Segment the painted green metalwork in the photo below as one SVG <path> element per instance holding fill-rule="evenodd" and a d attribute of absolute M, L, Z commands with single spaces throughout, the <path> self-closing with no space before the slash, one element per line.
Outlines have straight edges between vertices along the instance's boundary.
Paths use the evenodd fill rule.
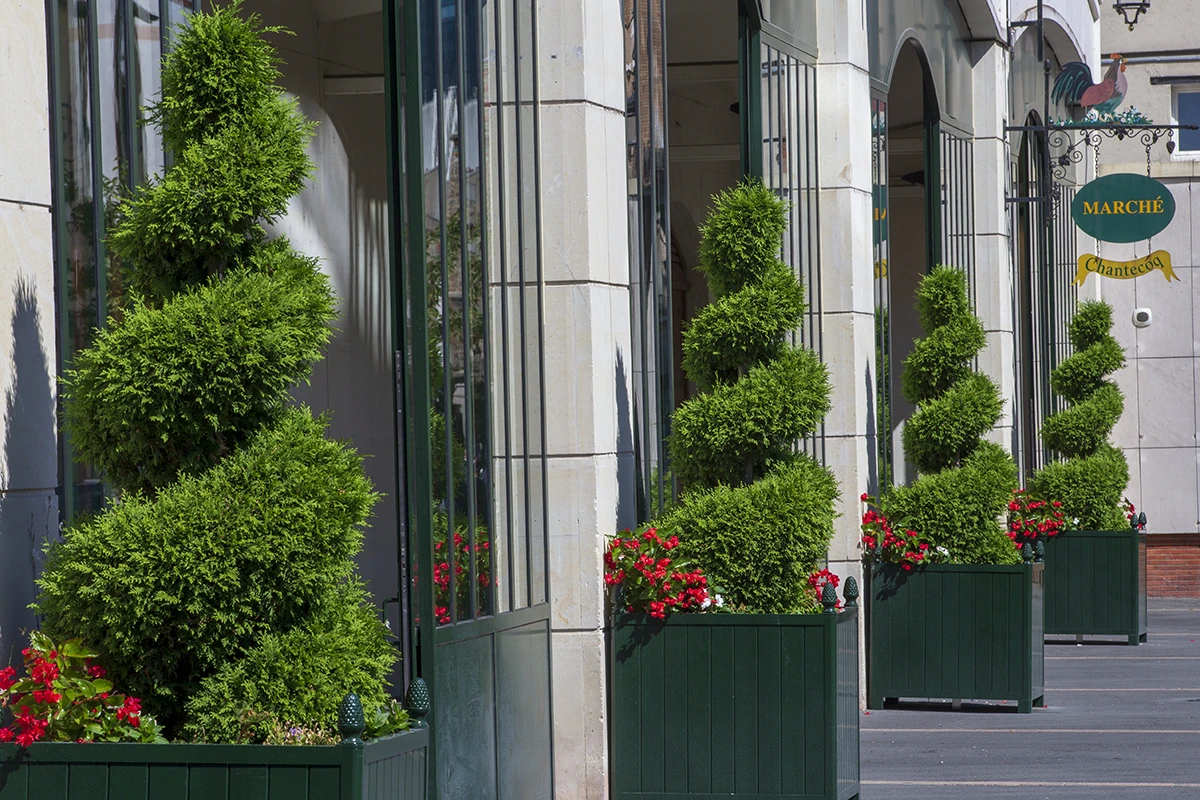
<path fill-rule="evenodd" d="M 739 105 L 742 172 L 761 180 L 787 203 L 787 225 L 779 257 L 791 267 L 804 289 L 807 309 L 799 327 L 791 335 L 794 342 L 823 355 L 822 269 L 819 244 L 820 206 L 817 82 L 814 54 L 804 47 L 800 30 L 785 30 L 769 20 L 788 21 L 789 25 L 802 26 L 814 19 L 805 3 L 743 0 L 739 4 Z M 798 447 L 823 462 L 827 458 L 824 422 L 815 433 L 798 443 Z"/>
<path fill-rule="evenodd" d="M 266 800 L 426 800 L 428 730 L 412 730 L 353 746 L 175 745 L 38 743 L 25 750 L 13 745 L 0 745 L 0 800 Z"/>
<path fill-rule="evenodd" d="M 660 624 L 643 615 L 621 615 L 614 620 L 612 647 L 612 789 L 614 800 L 676 800 L 723 797 L 732 800 L 802 800 L 846 800 L 859 794 L 858 609 L 848 608 L 840 613 L 799 615 L 673 615 Z"/>
<path fill-rule="evenodd" d="M 1060 185 L 1059 210 L 1048 213 L 1037 203 L 1013 202 L 1010 206 L 1014 230 L 1013 245 L 1016 268 L 1015 319 L 1019 320 L 1017 361 L 1019 390 L 1015 418 L 1018 444 L 1016 451 L 1022 475 L 1025 479 L 1046 463 L 1052 456 L 1040 440 L 1039 432 L 1046 418 L 1062 408 L 1063 400 L 1050 389 L 1050 375 L 1055 366 L 1072 353 L 1067 328 L 1079 300 L 1071 281 L 1075 269 L 1076 235 L 1068 211 L 1075 189 Z M 1049 172 L 1045 138 L 1025 130 L 1022 135 L 1013 177 L 1012 195 L 1020 199 L 1046 194 L 1046 184 L 1053 179 Z M 1031 112 L 1025 123 L 1030 126 L 1040 125 L 1040 117 Z"/>
<path fill-rule="evenodd" d="M 553 796 L 550 688 L 547 425 L 546 419 L 544 269 L 541 245 L 540 147 L 537 60 L 531 56 L 537 37 L 537 4 L 530 0 L 385 0 L 392 151 L 393 213 L 405 242 L 393 253 L 398 312 L 398 412 L 403 440 L 406 538 L 405 591 L 413 637 L 412 673 L 425 679 L 432 701 L 430 796 L 487 800 L 548 800 Z"/>
<path fill-rule="evenodd" d="M 1131 529 L 1122 531 L 1067 531 L 1047 540 L 1045 551 L 1045 635 L 1126 635 L 1131 646 L 1147 640 L 1147 577 L 1145 532 Z"/>
<path fill-rule="evenodd" d="M 907 572 L 894 563 L 873 566 L 868 594 L 868 708 L 882 708 L 887 699 L 913 698 L 1015 700 L 1021 713 L 1029 713 L 1034 705 L 1044 702 L 1044 637 L 1043 630 L 1044 564 L 1016 565 L 931 565 Z"/>

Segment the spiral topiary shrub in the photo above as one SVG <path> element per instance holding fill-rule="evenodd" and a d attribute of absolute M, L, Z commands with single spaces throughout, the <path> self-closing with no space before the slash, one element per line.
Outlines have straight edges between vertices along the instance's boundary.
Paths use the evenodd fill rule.
<path fill-rule="evenodd" d="M 691 323 L 684 337 L 683 369 L 703 392 L 676 410 L 669 445 L 674 474 L 685 488 L 681 501 L 656 523 L 678 532 L 682 557 L 702 570 L 734 609 L 774 613 L 810 610 L 814 602 L 805 580 L 826 554 L 831 536 L 837 487 L 832 475 L 811 457 L 795 452 L 795 442 L 815 430 L 830 407 L 827 369 L 811 351 L 791 344 L 787 335 L 798 327 L 804 311 L 803 289 L 779 255 L 786 223 L 784 203 L 758 181 L 742 184 L 714 198 L 714 208 L 702 231 L 701 267 L 716 298 Z"/>
<path fill-rule="evenodd" d="M 916 306 L 926 337 L 917 340 L 905 362 L 901 385 L 906 398 L 918 407 L 906 424 L 902 438 L 907 458 L 916 466 L 919 476 L 910 486 L 893 488 L 881 500 L 883 510 L 895 529 L 916 531 L 932 545 L 947 548 L 949 561 L 961 563 L 1016 563 L 1020 558 L 1000 523 L 1017 482 L 1017 469 L 1011 457 L 999 446 L 981 438 L 1000 418 L 1003 406 L 998 389 L 988 377 L 973 370 L 972 362 L 987 340 L 981 323 L 970 308 L 964 275 L 950 266 L 937 266 L 922 279 L 916 293 Z"/>
<path fill-rule="evenodd" d="M 80 455 L 97 463 L 121 495 L 100 514 L 72 525 L 49 551 L 38 600 L 46 632 L 56 639 L 80 638 L 99 650 L 114 682 L 137 695 L 174 737 L 224 741 L 258 739 L 280 723 L 334 732 L 338 702 L 352 690 L 370 707 L 385 704 L 385 680 L 397 658 L 354 565 L 376 495 L 354 450 L 325 436 L 326 422 L 289 405 L 289 390 L 307 376 L 329 338 L 335 298 L 314 260 L 296 253 L 285 240 L 268 241 L 263 224 L 281 214 L 312 168 L 305 150 L 312 128 L 277 86 L 276 59 L 257 17 L 242 18 L 237 1 L 191 17 L 177 32 L 163 68 L 163 95 L 152 116 L 177 157 L 171 167 L 124 205 L 111 243 L 126 265 L 137 294 L 119 321 L 113 318 L 64 378 L 65 420 Z"/>
<path fill-rule="evenodd" d="M 1108 442 L 1108 436 L 1123 411 L 1123 397 L 1117 386 L 1104 378 L 1124 365 L 1124 350 L 1111 334 L 1112 308 L 1103 301 L 1084 301 L 1070 322 L 1069 335 L 1076 352 L 1056 367 L 1051 375 L 1051 388 L 1070 403 L 1069 407 L 1050 416 L 1043 425 L 1042 438 L 1047 448 L 1065 460 L 1049 463 L 1038 470 L 1029 482 L 1029 489 L 1039 496 L 1061 500 L 1066 517 L 1078 519 L 1078 527 L 1085 530 L 1122 530 L 1128 525 L 1120 505 L 1129 477 L 1128 466 L 1123 453 Z"/>

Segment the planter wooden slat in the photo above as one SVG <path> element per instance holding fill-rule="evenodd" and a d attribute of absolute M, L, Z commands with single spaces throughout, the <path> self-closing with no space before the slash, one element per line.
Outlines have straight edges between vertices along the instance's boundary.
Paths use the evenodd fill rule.
<path fill-rule="evenodd" d="M 657 623 L 642 615 L 624 615 L 615 620 L 612 645 L 613 800 L 705 800 L 845 800 L 859 796 L 858 609 L 850 609 L 837 614 L 787 615 L 676 615 Z"/>
<path fill-rule="evenodd" d="M 422 728 L 367 742 L 362 748 L 333 746 L 169 745 L 38 743 L 25 750 L 11 744 L 0 745 L 0 800 L 180 800 L 197 797 L 206 800 L 426 800 L 426 757 L 429 730 Z"/>
<path fill-rule="evenodd" d="M 1047 540 L 1045 550 L 1046 598 L 1045 631 L 1046 635 L 1125 635 L 1132 646 L 1146 639 L 1147 629 L 1146 533 L 1130 529 L 1119 531 L 1067 531 Z"/>
<path fill-rule="evenodd" d="M 874 565 L 868 595 L 868 706 L 881 709 L 886 698 L 987 699 L 1016 701 L 1020 712 L 1027 712 L 1042 699 L 1044 682 L 1042 618 L 1043 565 L 931 565 L 908 572 L 893 564 Z"/>

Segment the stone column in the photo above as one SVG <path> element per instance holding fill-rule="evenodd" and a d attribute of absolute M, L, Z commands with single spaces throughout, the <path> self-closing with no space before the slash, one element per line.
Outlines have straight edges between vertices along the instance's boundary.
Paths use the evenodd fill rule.
<path fill-rule="evenodd" d="M 1008 193 L 1010 149 L 1004 127 L 1008 124 L 1010 93 L 1010 57 L 1006 48 L 995 42 L 976 43 L 973 78 L 975 225 L 976 271 L 978 312 L 987 333 L 987 347 L 980 355 L 980 369 L 997 383 L 1005 401 L 1003 417 L 988 437 L 1007 448 L 1012 449 L 1017 388 L 1013 296 L 1015 281 L 1015 266 L 1010 235 L 1010 219 L 1006 199 Z"/>
<path fill-rule="evenodd" d="M 21 629 L 33 628 L 34 620 L 26 605 L 34 600 L 34 562 L 45 539 L 58 529 L 57 485 L 55 292 L 53 243 L 46 8 L 42 0 L 11 0 L 5 6 L 4 25 L 0 30 L 0 126 L 0 403 L 0 551 L 0 663 L 8 664 L 23 645 Z"/>
<path fill-rule="evenodd" d="M 590 800 L 608 797 L 608 774 L 605 624 L 602 555 L 605 537 L 634 522 L 625 506 L 632 504 L 632 485 L 620 486 L 618 478 L 632 475 L 630 312 L 625 148 L 623 33 L 620 0 L 562 0 L 539 6 L 541 120 L 546 329 L 546 373 L 548 426 L 554 759 L 557 800 Z"/>
<path fill-rule="evenodd" d="M 839 0 L 818 5 L 818 38 L 821 56 L 817 68 L 819 121 L 820 241 L 824 346 L 823 359 L 829 369 L 833 388 L 831 412 L 826 417 L 826 462 L 832 467 L 840 488 L 839 516 L 830 550 L 830 568 L 844 580 L 852 575 L 862 582 L 859 542 L 860 494 L 872 486 L 877 475 L 876 438 L 878 431 L 876 416 L 876 368 L 872 206 L 871 112 L 867 30 L 860 1 Z"/>

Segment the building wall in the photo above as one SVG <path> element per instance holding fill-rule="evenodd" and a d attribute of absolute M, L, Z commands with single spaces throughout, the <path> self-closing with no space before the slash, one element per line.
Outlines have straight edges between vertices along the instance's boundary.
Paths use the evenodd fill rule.
<path fill-rule="evenodd" d="M 1124 245 L 1088 241 L 1085 250 L 1107 259 L 1126 260 L 1146 255 L 1150 250 L 1167 249 L 1178 281 L 1167 282 L 1160 271 L 1130 281 L 1089 276 L 1087 283 L 1114 307 L 1115 335 L 1126 350 L 1127 364 L 1114 378 L 1125 394 L 1125 411 L 1113 434 L 1113 442 L 1125 452 L 1130 468 L 1129 499 L 1148 515 L 1150 538 L 1150 586 L 1153 594 L 1200 597 L 1200 465 L 1200 338 L 1195 329 L 1200 320 L 1200 240 L 1197 236 L 1196 210 L 1200 207 L 1200 155 L 1177 152 L 1172 156 L 1161 142 L 1150 150 L 1150 174 L 1164 183 L 1176 200 L 1176 215 L 1167 229 L 1150 241 Z M 1106 12 L 1102 18 L 1102 53 L 1120 53 L 1130 59 L 1125 73 L 1129 86 L 1124 107 L 1133 105 L 1157 123 L 1173 123 L 1173 86 L 1150 84 L 1151 77 L 1195 78 L 1187 88 L 1200 90 L 1200 58 L 1191 55 L 1161 63 L 1147 63 L 1146 58 L 1160 58 L 1165 51 L 1196 51 L 1192 32 L 1200 21 L 1200 6 L 1188 4 L 1156 4 L 1130 32 L 1117 14 Z M 1139 142 L 1106 142 L 1101 146 L 1099 173 L 1147 173 L 1146 151 Z M 1136 329 L 1131 322 L 1134 308 L 1151 308 L 1154 320 L 1149 328 Z"/>
<path fill-rule="evenodd" d="M 627 3 L 620 0 L 568 0 L 540 5 L 538 54 L 540 71 L 546 328 L 546 383 L 551 393 L 549 437 L 549 504 L 555 797 L 565 800 L 607 798 L 609 770 L 605 629 L 606 613 L 601 560 L 606 537 L 638 522 L 633 517 L 633 463 L 629 265 L 626 165 L 624 23 Z"/>
<path fill-rule="evenodd" d="M 266 24 L 286 26 L 293 34 L 268 37 L 282 58 L 283 87 L 298 98 L 302 112 L 319 124 L 309 150 L 315 168 L 313 177 L 272 232 L 287 236 L 298 251 L 318 259 L 339 300 L 337 331 L 322 360 L 315 366 L 310 385 L 297 387 L 294 396 L 317 412 L 332 411 L 329 436 L 350 441 L 366 457 L 364 469 L 384 498 L 376 505 L 358 565 L 376 602 L 398 595 L 397 508 L 395 471 L 394 370 L 392 353 L 386 167 L 385 101 L 383 91 L 382 15 L 379 3 L 357 3 L 354 16 L 327 4 L 294 3 L 283 0 L 248 0 L 246 11 L 259 14 Z M 373 83 L 360 83 L 353 95 L 339 91 L 354 76 L 372 76 Z M 391 624 L 398 624 L 395 605 L 388 607 Z"/>
<path fill-rule="evenodd" d="M 51 207 L 51 166 L 47 42 L 45 3 L 40 0 L 10 0 L 5 7 L 0 33 L 0 151 L 0 404 L 0 596 L 0 664 L 8 664 L 22 647 L 22 630 L 33 627 L 33 617 L 26 607 L 33 598 L 34 563 L 44 540 L 58 529 L 57 485 L 55 288 Z"/>

